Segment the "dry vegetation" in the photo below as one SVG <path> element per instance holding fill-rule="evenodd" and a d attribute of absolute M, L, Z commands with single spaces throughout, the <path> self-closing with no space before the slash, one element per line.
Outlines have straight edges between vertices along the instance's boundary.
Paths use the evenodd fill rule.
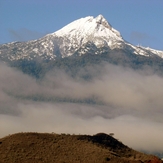
<path fill-rule="evenodd" d="M 17 133 L 0 139 L 0 163 L 105 163 L 107 162 L 114 163 L 161 163 L 161 161 L 154 156 L 144 154 L 131 149 L 112 137 L 106 134 L 100 133 L 93 136 L 85 135 L 79 135 L 59 134 L 37 133 Z"/>

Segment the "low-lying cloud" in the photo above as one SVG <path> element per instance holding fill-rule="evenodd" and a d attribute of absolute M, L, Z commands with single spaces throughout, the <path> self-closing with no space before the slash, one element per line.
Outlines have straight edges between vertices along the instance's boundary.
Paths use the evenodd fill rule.
<path fill-rule="evenodd" d="M 115 137 L 132 148 L 151 151 L 157 151 L 162 150 L 163 120 L 163 112 L 162 108 L 163 104 L 163 78 L 153 73 L 147 73 L 148 70 L 137 71 L 109 64 L 98 65 L 87 69 L 93 76 L 91 80 L 85 80 L 80 77 L 83 71 L 79 72 L 78 76 L 74 78 L 67 74 L 61 70 L 54 70 L 50 72 L 40 81 L 37 80 L 15 69 L 13 69 L 1 63 L 0 68 L 0 137 L 17 132 L 24 132 L 28 131 L 41 132 L 72 133 L 79 134 L 95 134 L 100 132 L 110 133 L 115 132 Z M 89 102 L 92 98 L 95 103 Z M 98 74 L 95 72 L 102 72 Z"/>

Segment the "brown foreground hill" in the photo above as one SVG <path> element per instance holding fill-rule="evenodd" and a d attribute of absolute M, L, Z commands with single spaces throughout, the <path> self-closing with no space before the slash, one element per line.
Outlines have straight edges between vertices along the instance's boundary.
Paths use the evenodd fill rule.
<path fill-rule="evenodd" d="M 103 133 L 100 133 L 92 136 L 86 135 L 78 135 L 60 134 L 36 133 L 17 133 L 0 139 L 0 163 L 108 163 L 106 162 L 113 163 L 162 163 L 161 160 L 154 156 L 141 153 L 130 148 L 120 142 L 111 136 Z"/>

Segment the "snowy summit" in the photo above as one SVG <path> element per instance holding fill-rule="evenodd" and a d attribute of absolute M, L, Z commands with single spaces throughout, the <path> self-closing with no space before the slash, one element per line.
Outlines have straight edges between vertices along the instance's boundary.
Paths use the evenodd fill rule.
<path fill-rule="evenodd" d="M 76 49 L 76 47 L 80 48 L 80 47 L 88 42 L 90 42 L 94 43 L 95 46 L 100 47 L 109 46 L 110 48 L 115 46 L 115 43 L 124 41 L 123 40 L 123 39 L 118 31 L 113 28 L 112 27 L 102 15 L 100 15 L 95 18 L 91 16 L 79 19 L 71 23 L 59 30 L 54 33 L 52 33 L 58 37 L 61 37 L 65 39 L 64 44 L 66 47 L 67 41 L 68 39 L 69 41 L 71 46 L 73 46 L 73 49 Z M 74 53 L 73 50 L 72 53 Z"/>
<path fill-rule="evenodd" d="M 79 38 L 79 39 L 85 37 L 89 38 L 92 37 L 92 38 L 97 37 L 103 37 L 107 39 L 114 39 L 122 41 L 123 40 L 119 32 L 113 28 L 112 27 L 102 15 L 100 15 L 95 18 L 91 16 L 90 16 L 83 18 L 77 20 L 69 24 L 58 31 L 54 33 L 58 36 L 65 36 L 70 35 L 68 36 L 74 37 L 75 36 Z"/>
<path fill-rule="evenodd" d="M 155 55 L 163 58 L 163 52 L 153 49 L 139 46 L 135 46 L 125 41 L 122 37 L 119 31 L 113 28 L 109 22 L 101 15 L 99 15 L 96 17 L 90 16 L 76 20 L 57 31 L 53 33 L 47 35 L 40 39 L 26 42 L 17 42 L 1 45 L 0 46 L 0 57 L 3 60 L 18 60 L 23 59 L 32 60 L 39 57 L 44 60 L 55 60 L 57 57 L 62 58 L 74 55 L 78 55 L 80 56 L 86 54 L 93 54 L 97 55 L 106 54 L 111 51 L 115 49 L 128 51 L 129 53 L 133 53 L 136 55 L 141 55 L 149 57 Z"/>

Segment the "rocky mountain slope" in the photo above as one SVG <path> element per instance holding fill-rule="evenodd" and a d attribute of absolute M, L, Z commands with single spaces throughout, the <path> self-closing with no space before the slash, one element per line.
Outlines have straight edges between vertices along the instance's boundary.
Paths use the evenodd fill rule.
<path fill-rule="evenodd" d="M 0 61 L 4 62 L 13 67 L 17 67 L 22 71 L 35 77 L 39 78 L 43 76 L 50 70 L 54 68 L 60 69 L 64 69 L 64 71 L 71 71 L 70 73 L 74 75 L 80 70 L 80 68 L 86 67 L 89 65 L 99 64 L 103 62 L 107 62 L 116 65 L 125 66 L 135 69 L 142 69 L 145 67 L 149 67 L 155 74 L 155 72 L 162 76 L 163 68 L 163 52 L 149 48 L 139 46 L 135 46 L 131 44 L 124 40 L 119 31 L 115 30 L 107 21 L 102 15 L 95 17 L 90 16 L 79 19 L 71 23 L 59 30 L 53 33 L 47 35 L 39 39 L 26 42 L 14 42 L 6 44 L 0 45 Z"/>
<path fill-rule="evenodd" d="M 39 59 L 44 60 L 55 60 L 58 58 L 62 58 L 74 55 L 75 54 L 80 56 L 88 53 L 95 54 L 102 54 L 107 53 L 115 49 L 127 50 L 136 55 L 149 56 L 156 56 L 163 57 L 163 52 L 156 50 L 139 46 L 134 46 L 124 40 L 121 35 L 119 31 L 115 30 L 107 21 L 101 14 L 95 18 L 91 16 L 79 19 L 71 23 L 59 30 L 53 33 L 49 34 L 44 37 L 39 39 L 26 42 L 16 42 L 0 45 L 0 58 L 3 60 L 8 60 L 12 61 L 24 59 L 31 60 Z"/>
<path fill-rule="evenodd" d="M 0 163 L 16 163 L 20 162 L 41 163 L 51 162 L 55 163 L 79 163 L 77 162 L 84 163 L 96 163 L 94 162 L 103 163 L 107 162 L 114 163 L 119 163 L 117 162 L 126 163 L 163 163 L 160 159 L 154 156 L 141 153 L 130 148 L 120 142 L 111 136 L 103 133 L 100 133 L 92 136 L 88 135 L 78 135 L 60 134 L 62 135 L 51 133 L 53 134 L 41 133 L 43 134 L 37 133 L 17 133 L 19 134 L 14 134 L 0 139 Z"/>

